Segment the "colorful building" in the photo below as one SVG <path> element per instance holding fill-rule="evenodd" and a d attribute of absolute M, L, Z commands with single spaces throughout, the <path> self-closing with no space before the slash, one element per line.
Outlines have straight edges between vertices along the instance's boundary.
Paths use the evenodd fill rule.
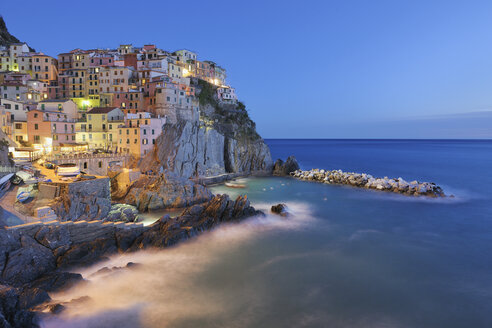
<path fill-rule="evenodd" d="M 118 147 L 120 151 L 132 154 L 134 157 L 139 158 L 153 150 L 157 137 L 163 132 L 163 127 L 166 122 L 165 118 L 152 116 L 152 113 L 144 112 L 133 114 L 127 114 L 125 124 L 120 126 L 118 129 Z"/>
<path fill-rule="evenodd" d="M 37 109 L 27 112 L 27 123 L 28 141 L 36 148 L 42 150 L 46 153 L 59 152 L 61 144 L 71 143 L 75 143 L 76 139 L 75 130 L 75 120 L 69 118 L 67 114 L 59 111 L 51 111 Z"/>
<path fill-rule="evenodd" d="M 76 129 L 77 133 L 76 138 L 77 143 L 87 143 L 90 149 L 104 149 L 106 150 L 113 149 L 116 145 L 118 126 L 124 124 L 124 113 L 119 107 L 98 107 L 92 109 L 86 113 L 84 117 L 79 120 L 76 125 Z"/>

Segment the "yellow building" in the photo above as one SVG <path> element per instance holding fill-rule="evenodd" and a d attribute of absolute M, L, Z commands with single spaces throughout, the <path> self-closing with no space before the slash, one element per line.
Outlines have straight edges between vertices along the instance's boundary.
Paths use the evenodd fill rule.
<path fill-rule="evenodd" d="M 96 107 L 87 112 L 84 118 L 80 119 L 76 124 L 76 143 L 87 143 L 90 149 L 103 149 L 108 150 L 112 149 L 116 146 L 117 140 L 118 126 L 124 123 L 124 114 L 119 107 Z"/>
<path fill-rule="evenodd" d="M 25 121 L 14 121 L 13 124 L 12 135 L 12 139 L 20 146 L 24 145 L 21 143 L 29 141 L 28 140 L 28 135 L 27 122 Z"/>

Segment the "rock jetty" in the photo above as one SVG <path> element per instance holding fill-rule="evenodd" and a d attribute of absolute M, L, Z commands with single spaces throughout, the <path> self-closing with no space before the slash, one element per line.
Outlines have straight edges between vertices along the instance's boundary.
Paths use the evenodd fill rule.
<path fill-rule="evenodd" d="M 341 170 L 334 170 L 312 169 L 306 171 L 300 169 L 290 173 L 291 176 L 303 180 L 314 181 L 329 184 L 338 184 L 382 191 L 393 192 L 413 196 L 446 197 L 441 187 L 432 182 L 420 182 L 415 180 L 410 182 L 405 181 L 403 178 L 391 178 L 385 177 L 381 179 L 365 173 L 345 172 Z"/>

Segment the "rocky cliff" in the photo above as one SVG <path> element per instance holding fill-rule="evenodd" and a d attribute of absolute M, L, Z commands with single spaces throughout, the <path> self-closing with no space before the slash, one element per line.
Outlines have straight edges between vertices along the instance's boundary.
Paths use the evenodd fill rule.
<path fill-rule="evenodd" d="M 213 195 L 207 188 L 188 179 L 176 176 L 170 173 L 153 176 L 148 176 L 144 175 L 134 182 L 126 194 L 120 199 L 123 203 L 133 205 L 137 207 L 139 211 L 155 210 L 165 208 L 181 208 L 199 203 L 205 202 L 211 199 Z"/>
<path fill-rule="evenodd" d="M 164 132 L 156 141 L 155 153 L 150 155 L 143 161 L 148 164 L 156 166 L 185 178 L 193 177 L 214 176 L 229 173 L 243 173 L 266 172 L 270 173 L 273 165 L 269 148 L 256 131 L 255 123 L 251 120 L 245 107 L 241 102 L 234 104 L 224 104 L 219 102 L 216 95 L 216 87 L 202 80 L 192 80 L 199 96 L 199 119 L 192 120 L 176 119 L 164 126 Z"/>
<path fill-rule="evenodd" d="M 106 218 L 111 209 L 110 181 L 108 177 L 94 180 L 88 180 L 69 183 L 70 184 L 63 183 L 58 186 L 60 189 L 60 196 L 56 198 L 49 204 L 61 221 L 95 220 L 96 219 L 101 220 Z"/>
<path fill-rule="evenodd" d="M 14 227 L 6 230 L 0 228 L 0 327 L 37 327 L 38 321 L 34 311 L 42 311 L 45 315 L 50 312 L 56 312 L 62 307 L 52 304 L 44 308 L 34 308 L 39 304 L 50 300 L 48 292 L 59 291 L 81 281 L 82 275 L 69 272 L 72 267 L 91 264 L 115 253 L 129 252 L 147 248 L 163 248 L 197 235 L 224 222 L 236 222 L 253 215 L 262 214 L 251 207 L 246 196 L 240 196 L 234 201 L 226 195 L 218 195 L 209 201 L 189 208 L 176 218 L 165 216 L 149 227 L 131 223 L 126 224 L 116 223 L 87 222 L 83 221 L 77 222 L 42 224 L 38 223 Z"/>
<path fill-rule="evenodd" d="M 14 43 L 18 43 L 19 41 L 16 37 L 10 34 L 8 30 L 5 22 L 2 16 L 0 16 L 0 46 L 7 46 L 10 44 Z"/>

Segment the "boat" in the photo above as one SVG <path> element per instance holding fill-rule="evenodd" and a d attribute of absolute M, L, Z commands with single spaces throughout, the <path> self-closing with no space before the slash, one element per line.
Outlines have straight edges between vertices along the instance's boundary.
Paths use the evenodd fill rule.
<path fill-rule="evenodd" d="M 226 186 L 230 188 L 246 188 L 247 185 L 245 184 L 243 184 L 235 182 L 225 182 L 225 186 Z"/>
<path fill-rule="evenodd" d="M 25 191 L 21 191 L 23 192 L 18 193 L 16 197 L 18 201 L 23 202 L 24 202 L 29 198 L 31 197 L 30 193 Z"/>
<path fill-rule="evenodd" d="M 76 164 L 72 163 L 68 163 L 64 164 L 59 164 L 55 169 L 55 173 L 59 176 L 76 176 L 80 174 L 80 169 Z"/>
<path fill-rule="evenodd" d="M 23 202 L 24 202 L 32 196 L 33 189 L 34 191 L 33 185 L 29 185 L 24 187 L 19 187 L 17 193 L 16 197 L 18 201 Z"/>
<path fill-rule="evenodd" d="M 9 189 L 11 185 L 11 181 L 10 181 L 14 175 L 13 173 L 6 175 L 0 179 L 0 193 Z"/>

